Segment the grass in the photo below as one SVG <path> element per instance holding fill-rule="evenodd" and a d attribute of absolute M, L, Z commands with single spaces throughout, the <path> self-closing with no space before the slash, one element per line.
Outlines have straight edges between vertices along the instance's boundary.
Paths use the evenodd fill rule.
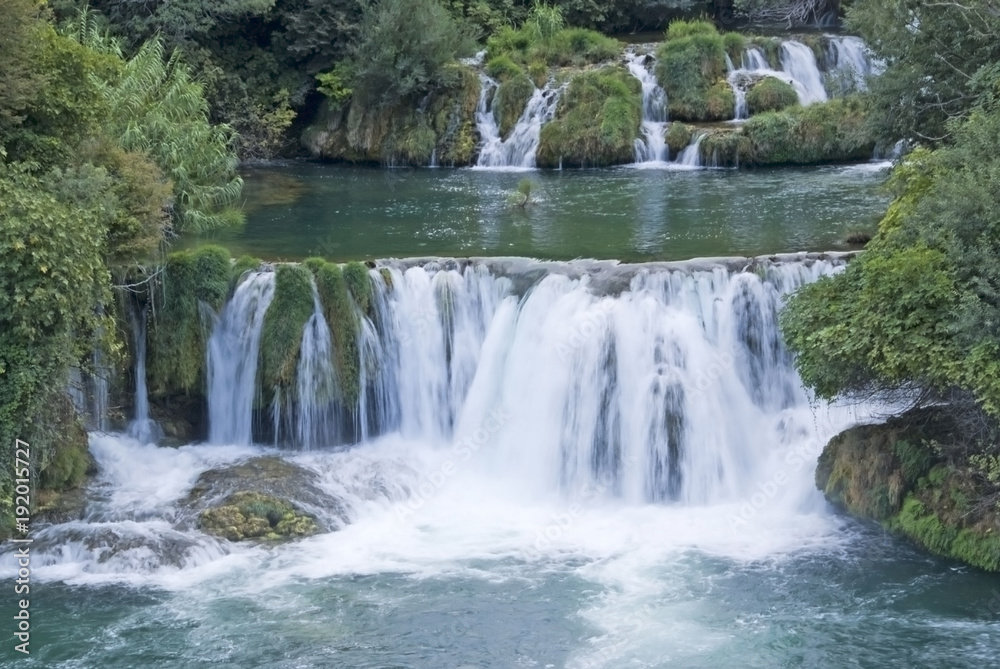
<path fill-rule="evenodd" d="M 310 259 L 307 263 L 315 276 L 316 284 L 324 314 L 331 331 L 334 350 L 334 360 L 338 376 L 338 384 L 344 403 L 348 406 L 354 406 L 360 394 L 360 359 L 358 343 L 358 323 L 356 310 L 343 269 L 339 266 L 321 259 Z"/>
<path fill-rule="evenodd" d="M 545 36 L 527 23 L 520 28 L 504 27 L 487 40 L 487 52 L 488 64 L 504 57 L 513 64 L 537 68 L 538 62 L 550 67 L 578 67 L 612 60 L 620 54 L 622 46 L 620 42 L 595 31 L 582 28 L 565 28 Z M 487 73 L 493 76 L 488 66 Z M 504 68 L 508 67 L 504 61 Z"/>
<path fill-rule="evenodd" d="M 563 164 L 569 166 L 602 166 L 630 162 L 634 157 L 634 140 L 638 135 L 641 122 L 641 91 L 639 82 L 619 65 L 581 72 L 572 78 L 559 104 L 554 120 L 542 128 L 537 160 L 541 167 L 554 167 Z"/>
<path fill-rule="evenodd" d="M 668 97 L 670 117 L 675 120 L 690 121 L 722 121 L 734 116 L 735 100 L 731 91 L 726 95 L 718 84 L 725 85 L 727 42 L 711 23 L 700 21 L 674 21 L 668 29 L 666 40 L 658 51 L 657 76 Z M 731 48 L 734 40 L 729 39 Z"/>
<path fill-rule="evenodd" d="M 692 127 L 681 122 L 672 122 L 667 129 L 666 140 L 671 155 L 676 155 L 689 145 L 692 139 Z"/>
<path fill-rule="evenodd" d="M 749 141 L 752 162 L 759 165 L 814 164 L 868 159 L 873 153 L 875 141 L 867 127 L 862 102 L 855 98 L 848 98 L 802 107 L 791 107 L 779 112 L 768 112 L 751 117 L 743 126 L 743 132 Z"/>
<path fill-rule="evenodd" d="M 501 82 L 495 93 L 496 99 L 494 110 L 502 137 L 506 138 L 514 128 L 525 108 L 526 104 L 535 91 L 535 85 L 523 72 Z"/>
<path fill-rule="evenodd" d="M 795 90 L 790 84 L 775 77 L 767 76 L 760 80 L 751 87 L 747 94 L 747 104 L 749 112 L 752 115 L 773 111 L 779 111 L 798 104 L 799 100 L 798 95 Z"/>

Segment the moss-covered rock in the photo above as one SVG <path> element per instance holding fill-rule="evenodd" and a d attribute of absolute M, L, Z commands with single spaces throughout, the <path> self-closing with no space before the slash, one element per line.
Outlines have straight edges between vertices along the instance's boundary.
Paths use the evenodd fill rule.
<path fill-rule="evenodd" d="M 226 498 L 220 506 L 205 510 L 200 515 L 200 526 L 203 531 L 234 541 L 249 539 L 281 540 L 306 536 L 317 533 L 319 529 L 314 519 L 309 515 L 299 512 L 289 503 L 276 497 L 256 492 L 240 491 Z"/>
<path fill-rule="evenodd" d="M 760 79 L 748 90 L 746 98 L 748 110 L 751 115 L 772 111 L 779 111 L 797 104 L 799 100 L 797 93 L 792 85 L 775 77 L 767 76 Z"/>
<path fill-rule="evenodd" d="M 631 162 L 634 158 L 634 142 L 639 133 L 641 121 L 641 85 L 623 67 L 611 66 L 577 73 L 571 80 L 558 105 L 555 118 L 542 128 L 536 164 L 543 167 L 570 166 L 603 166 Z"/>
<path fill-rule="evenodd" d="M 734 116 L 735 99 L 724 79 L 727 70 L 726 57 L 726 42 L 711 23 L 700 21 L 676 21 L 669 26 L 666 40 L 659 50 L 656 73 L 661 85 L 667 93 L 670 118 L 684 121 L 718 121 L 730 119 Z"/>
<path fill-rule="evenodd" d="M 867 125 L 862 101 L 855 99 L 836 99 L 828 102 L 802 107 L 794 106 L 779 112 L 770 112 L 751 117 L 743 126 L 742 131 L 751 143 L 752 163 L 760 165 L 811 164 L 865 160 L 870 158 L 874 149 L 875 141 Z"/>
<path fill-rule="evenodd" d="M 878 521 L 889 530 L 908 538 L 935 554 L 956 559 L 989 571 L 1000 571 L 1000 508 L 995 504 L 983 504 L 981 500 L 996 498 L 997 490 L 973 467 L 949 461 L 941 455 L 939 444 L 961 441 L 965 436 L 945 408 L 911 412 L 884 424 L 854 427 L 838 435 L 828 444 L 819 460 L 816 472 L 817 485 L 832 503 L 854 515 Z"/>
<path fill-rule="evenodd" d="M 666 134 L 666 141 L 671 155 L 675 156 L 690 144 L 693 136 L 692 127 L 681 122 L 674 122 L 669 125 Z"/>
<path fill-rule="evenodd" d="M 480 87 L 478 76 L 471 68 L 455 64 L 457 84 L 446 89 L 435 91 L 419 106 L 408 103 L 372 109 L 354 101 L 342 106 L 326 101 L 322 105 L 315 121 L 303 132 L 302 143 L 314 156 L 334 160 L 359 163 L 427 165 L 435 155 L 439 164 L 468 165 L 474 157 L 477 143 L 475 128 L 475 110 L 478 102 Z"/>
<path fill-rule="evenodd" d="M 357 312 L 343 269 L 338 265 L 320 259 L 312 260 L 308 262 L 313 272 L 325 318 L 331 331 L 338 382 L 342 402 L 349 407 L 354 407 L 360 394 L 360 356 L 358 342 L 358 331 L 359 325 Z M 352 275 L 357 282 L 357 269 L 352 269 Z"/>
<path fill-rule="evenodd" d="M 500 83 L 495 93 L 494 113 L 503 139 L 508 137 L 524 110 L 527 102 L 535 91 L 535 86 L 528 76 L 522 73 L 515 76 L 508 78 Z"/>
<path fill-rule="evenodd" d="M 274 295 L 265 315 L 261 334 L 259 376 L 261 388 L 265 395 L 277 388 L 294 388 L 296 370 L 304 327 L 314 311 L 312 276 L 309 270 L 301 265 L 283 264 L 277 266 L 276 271 Z"/>

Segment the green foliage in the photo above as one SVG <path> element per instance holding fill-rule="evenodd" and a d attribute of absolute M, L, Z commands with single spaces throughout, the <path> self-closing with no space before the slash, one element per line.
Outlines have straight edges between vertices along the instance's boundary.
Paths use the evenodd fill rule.
<path fill-rule="evenodd" d="M 169 255 L 163 271 L 162 294 L 154 304 L 148 364 L 151 393 L 156 395 L 189 394 L 200 394 L 204 386 L 204 363 L 209 325 L 206 321 L 201 304 L 216 312 L 222 307 L 231 287 L 232 267 L 229 253 L 223 247 L 205 246 L 193 251 L 180 251 Z"/>
<path fill-rule="evenodd" d="M 0 33 L 0 88 L 4 93 L 0 100 L 0 151 L 3 146 L 3 137 L 14 127 L 18 126 L 24 120 L 26 111 L 35 101 L 45 82 L 44 72 L 37 68 L 44 24 L 37 20 L 40 9 L 36 0 L 5 0 L 0 6 L 0 23 L 4 28 Z"/>
<path fill-rule="evenodd" d="M 936 143 L 948 138 L 955 126 L 948 127 L 948 120 L 966 116 L 979 100 L 982 80 L 1000 59 L 1000 16 L 991 0 L 967 0 L 959 4 L 904 2 L 886 2 L 879 0 L 855 0 L 848 9 L 848 28 L 862 36 L 877 57 L 886 63 L 886 71 L 870 83 L 871 114 L 877 140 L 891 142 L 904 138 Z"/>
<path fill-rule="evenodd" d="M 264 318 L 260 349 L 259 384 L 265 396 L 278 389 L 284 390 L 283 396 L 287 398 L 289 393 L 294 392 L 296 370 L 304 327 L 314 311 L 312 276 L 308 269 L 299 265 L 282 264 L 277 266 L 274 296 Z"/>
<path fill-rule="evenodd" d="M 518 183 L 517 188 L 515 193 L 511 195 L 510 200 L 516 207 L 524 208 L 531 204 L 533 195 L 536 188 L 535 183 L 531 178 L 523 178 Z"/>
<path fill-rule="evenodd" d="M 318 82 L 317 90 L 328 98 L 331 104 L 337 106 L 341 106 L 349 100 L 353 92 L 346 84 L 348 77 L 345 72 L 343 67 L 336 67 L 329 71 L 318 74 L 315 77 Z"/>
<path fill-rule="evenodd" d="M 638 135 L 641 122 L 641 92 L 639 82 L 619 65 L 582 72 L 573 77 L 559 103 L 555 118 L 542 128 L 537 159 L 539 166 L 555 166 L 559 164 L 586 166 L 600 166 L 630 162 L 634 154 L 634 140 Z"/>
<path fill-rule="evenodd" d="M 522 74 L 502 82 L 498 87 L 495 93 L 495 100 L 494 113 L 497 118 L 501 136 L 507 137 L 514 128 L 528 101 L 535 91 L 535 86 L 526 75 Z"/>
<path fill-rule="evenodd" d="M 723 45 L 726 53 L 731 59 L 738 66 L 748 45 L 748 40 L 742 33 L 732 32 L 723 33 Z"/>
<path fill-rule="evenodd" d="M 362 314 L 370 315 L 373 293 L 372 280 L 367 267 L 360 262 L 354 261 L 346 264 L 343 268 L 344 280 L 355 302 Z"/>
<path fill-rule="evenodd" d="M 869 132 L 862 103 L 855 99 L 836 99 L 825 103 L 814 104 L 807 107 L 791 107 L 779 112 L 768 112 L 751 117 L 743 126 L 743 132 L 750 142 L 752 162 L 761 165 L 806 164 L 869 159 L 874 147 L 874 139 Z"/>
<path fill-rule="evenodd" d="M 491 59 L 486 63 L 485 70 L 486 74 L 492 78 L 502 81 L 523 75 L 523 69 L 511 59 L 508 54 L 501 54 Z"/>
<path fill-rule="evenodd" d="M 620 54 L 621 46 L 619 42 L 591 30 L 580 28 L 563 28 L 561 22 L 555 18 L 558 12 L 555 8 L 538 3 L 534 8 L 531 15 L 521 28 L 505 27 L 490 37 L 487 43 L 487 56 L 490 61 L 506 56 L 516 63 L 524 64 L 544 63 L 550 66 L 581 66 L 591 63 L 600 63 L 614 58 Z"/>
<path fill-rule="evenodd" d="M 660 47 L 656 72 L 660 82 L 666 92 L 669 103 L 669 114 L 672 119 L 687 121 L 717 121 L 733 118 L 735 103 L 731 89 L 727 95 L 722 89 L 725 85 L 726 61 L 725 42 L 711 23 L 696 21 L 674 21 L 669 27 L 666 42 Z"/>
<path fill-rule="evenodd" d="M 779 111 L 797 104 L 799 100 L 798 95 L 794 88 L 786 82 L 774 77 L 764 77 L 751 87 L 746 96 L 749 114 L 757 114 L 772 111 Z"/>
<path fill-rule="evenodd" d="M 244 255 L 237 259 L 233 265 L 232 272 L 234 283 L 238 283 L 247 272 L 255 271 L 259 269 L 262 263 L 260 259 L 248 255 Z"/>
<path fill-rule="evenodd" d="M 236 174 L 237 159 L 233 147 L 234 136 L 230 128 L 210 124 L 202 86 L 193 80 L 189 71 L 176 52 L 166 60 L 162 40 L 155 38 L 142 45 L 134 57 L 126 61 L 120 78 L 98 82 L 101 94 L 108 107 L 108 116 L 102 128 L 127 151 L 147 153 L 173 182 L 175 219 L 178 231 L 202 231 L 242 222 L 242 214 L 234 208 L 242 189 L 242 179 Z M 120 53 L 115 43 L 84 32 L 89 47 L 116 55 Z"/>
<path fill-rule="evenodd" d="M 454 63 L 456 57 L 469 55 L 473 49 L 471 35 L 435 0 L 381 0 L 366 7 L 363 14 L 359 41 L 351 57 L 351 87 L 357 100 L 366 108 L 383 108 L 407 102 L 412 104 L 417 98 L 435 90 L 452 87 L 458 83 L 460 75 Z"/>
<path fill-rule="evenodd" d="M 958 530 L 952 526 L 943 523 L 939 517 L 928 510 L 922 502 L 911 496 L 906 499 L 900 512 L 891 522 L 892 529 L 902 533 L 916 541 L 934 553 L 947 556 L 951 554 L 951 547 L 958 534 Z"/>

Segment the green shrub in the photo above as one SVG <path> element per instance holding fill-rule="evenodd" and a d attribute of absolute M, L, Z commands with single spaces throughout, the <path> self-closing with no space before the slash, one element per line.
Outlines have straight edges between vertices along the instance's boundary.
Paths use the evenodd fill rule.
<path fill-rule="evenodd" d="M 776 78 L 768 76 L 760 80 L 751 87 L 746 98 L 750 115 L 773 111 L 779 111 L 797 104 L 799 100 L 798 95 L 793 86 L 786 82 Z"/>
<path fill-rule="evenodd" d="M 868 129 L 862 104 L 856 99 L 838 99 L 805 107 L 791 107 L 779 112 L 768 112 L 751 117 L 743 126 L 743 131 L 751 145 L 752 161 L 759 165 L 802 164 L 816 164 L 841 161 L 864 160 L 871 156 L 875 142 Z"/>
<path fill-rule="evenodd" d="M 740 33 L 734 32 L 728 32 L 723 34 L 723 43 L 725 51 L 729 56 L 736 67 L 739 67 L 744 53 L 747 46 L 747 40 L 745 36 Z"/>
<path fill-rule="evenodd" d="M 540 166 L 557 166 L 561 162 L 566 165 L 599 166 L 631 162 L 634 157 L 634 141 L 638 134 L 641 121 L 641 92 L 639 82 L 623 68 L 616 66 L 582 72 L 573 77 L 558 106 L 555 119 L 542 128 L 537 160 Z"/>
<path fill-rule="evenodd" d="M 684 19 L 671 22 L 668 27 L 666 34 L 666 40 L 677 40 L 697 35 L 717 35 L 718 33 L 714 24 L 708 21 L 700 20 L 682 20 Z"/>
<path fill-rule="evenodd" d="M 550 66 L 581 66 L 592 63 L 599 63 L 616 58 L 621 53 L 621 43 L 596 31 L 580 28 L 556 28 L 562 24 L 556 19 L 551 7 L 537 4 L 531 16 L 519 30 L 506 26 L 487 40 L 487 53 L 488 63 L 505 56 L 515 63 L 526 65 L 530 63 L 544 63 Z"/>

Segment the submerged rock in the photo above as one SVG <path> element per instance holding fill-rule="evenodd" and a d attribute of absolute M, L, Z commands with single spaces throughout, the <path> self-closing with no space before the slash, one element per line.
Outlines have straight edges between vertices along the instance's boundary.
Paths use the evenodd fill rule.
<path fill-rule="evenodd" d="M 200 515 L 200 526 L 203 531 L 234 541 L 256 538 L 274 540 L 307 536 L 318 532 L 319 528 L 315 520 L 311 516 L 297 511 L 290 503 L 270 495 L 247 491 L 240 491 L 226 498 L 221 506 L 202 511 Z"/>
<path fill-rule="evenodd" d="M 820 457 L 816 472 L 816 484 L 829 501 L 852 515 L 877 521 L 890 531 L 906 537 L 935 554 L 956 559 L 989 571 L 1000 571 L 1000 508 L 995 500 L 1000 493 L 982 474 L 959 458 L 947 458 L 942 453 L 955 449 L 947 445 L 963 442 L 963 432 L 944 408 L 915 410 L 880 425 L 856 426 L 831 439 Z"/>

